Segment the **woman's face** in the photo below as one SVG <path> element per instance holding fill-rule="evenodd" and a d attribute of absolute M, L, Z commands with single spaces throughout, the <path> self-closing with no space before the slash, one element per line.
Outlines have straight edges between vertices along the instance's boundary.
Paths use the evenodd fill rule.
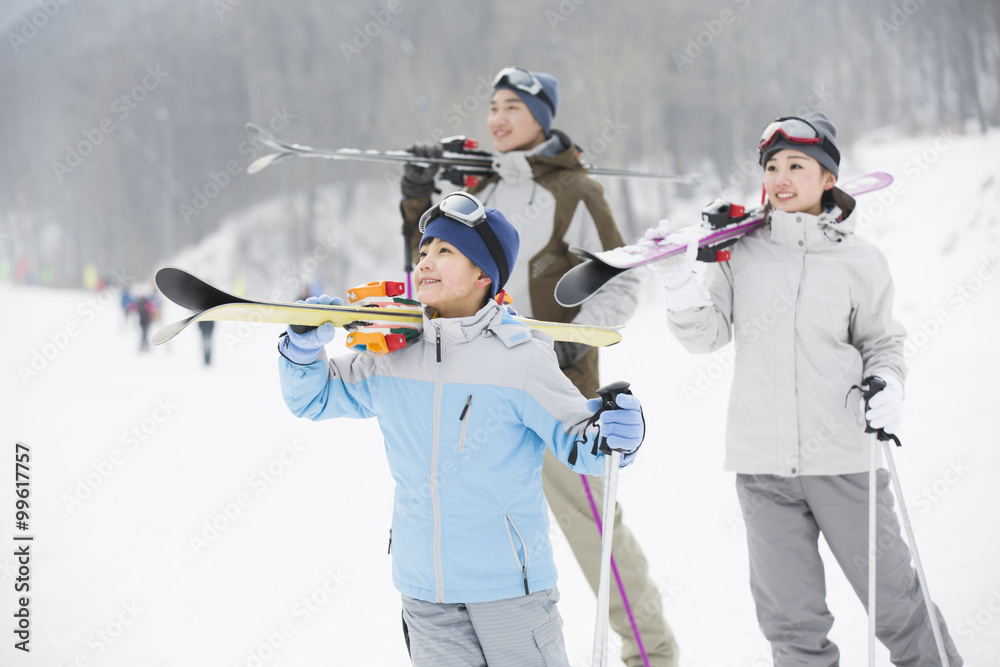
<path fill-rule="evenodd" d="M 513 150 L 528 150 L 546 140 L 542 128 L 529 109 L 515 92 L 501 87 L 492 95 L 487 123 L 488 129 L 496 151 L 501 153 Z"/>
<path fill-rule="evenodd" d="M 764 184 L 770 204 L 774 209 L 789 212 L 801 212 L 817 215 L 822 212 L 821 200 L 825 191 L 830 189 L 836 184 L 836 178 L 813 158 L 799 151 L 791 149 L 782 149 L 769 158 L 765 164 Z"/>

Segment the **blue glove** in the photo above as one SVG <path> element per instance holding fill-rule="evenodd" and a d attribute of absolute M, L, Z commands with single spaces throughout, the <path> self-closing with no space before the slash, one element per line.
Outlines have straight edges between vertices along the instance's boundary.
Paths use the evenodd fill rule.
<path fill-rule="evenodd" d="M 605 438 L 608 449 L 622 453 L 619 467 L 624 468 L 633 462 L 636 453 L 643 441 L 645 432 L 645 424 L 639 400 L 634 395 L 621 393 L 615 396 L 615 403 L 618 409 L 601 412 L 600 421 L 601 434 Z M 600 398 L 588 399 L 587 406 L 588 410 L 596 411 L 604 404 Z"/>
<path fill-rule="evenodd" d="M 295 333 L 292 325 L 280 336 L 278 348 L 280 354 L 293 363 L 301 365 L 307 365 L 319 360 L 325 345 L 333 340 L 335 336 L 336 328 L 332 322 L 326 322 L 319 326 L 307 328 L 302 333 Z M 318 297 L 310 297 L 297 303 L 328 305 L 343 305 L 343 300 L 338 297 L 330 297 L 325 294 Z"/>

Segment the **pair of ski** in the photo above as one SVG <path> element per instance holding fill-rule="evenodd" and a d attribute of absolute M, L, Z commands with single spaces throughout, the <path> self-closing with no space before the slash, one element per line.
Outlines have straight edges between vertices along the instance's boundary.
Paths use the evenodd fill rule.
<path fill-rule="evenodd" d="M 684 253 L 690 243 L 697 241 L 699 248 L 698 260 L 717 261 L 727 258 L 720 251 L 744 235 L 761 227 L 765 221 L 762 206 L 745 211 L 740 207 L 726 208 L 731 216 L 738 210 L 742 213 L 727 224 L 707 215 L 700 225 L 679 230 L 658 239 L 647 240 L 602 252 L 595 252 L 573 246 L 569 249 L 584 260 L 562 276 L 555 287 L 555 299 L 562 305 L 568 307 L 578 306 L 586 301 L 612 279 L 624 272 Z M 851 196 L 857 196 L 885 188 L 893 182 L 893 176 L 883 172 L 874 172 L 840 183 L 838 187 Z"/>
<path fill-rule="evenodd" d="M 442 177 L 458 186 L 473 187 L 478 184 L 469 178 L 484 178 L 492 174 L 493 154 L 478 150 L 478 141 L 464 137 L 452 137 L 441 140 L 443 152 L 442 157 L 428 157 L 415 155 L 404 151 L 385 151 L 350 149 L 322 149 L 279 140 L 266 130 L 252 123 L 246 123 L 245 128 L 251 140 L 276 152 L 255 159 L 247 168 L 247 174 L 253 174 L 289 157 L 372 162 L 406 163 L 422 166 L 438 165 L 443 167 Z M 591 175 L 599 176 L 635 178 L 648 178 L 686 184 L 697 184 L 697 174 L 677 175 L 621 169 L 602 168 L 584 162 L 584 166 Z"/>
<path fill-rule="evenodd" d="M 354 330 L 384 323 L 388 325 L 396 322 L 401 327 L 410 328 L 422 326 L 423 316 L 421 308 L 368 307 L 355 305 L 341 306 L 282 302 L 248 299 L 225 292 L 191 273 L 176 267 L 162 267 L 155 275 L 155 284 L 165 298 L 182 307 L 196 312 L 189 317 L 164 327 L 155 333 L 151 341 L 155 345 L 166 343 L 196 321 L 244 321 L 318 327 L 329 320 L 337 326 Z M 527 326 L 541 331 L 560 341 L 575 342 L 593 346 L 609 346 L 621 341 L 620 327 L 610 327 L 541 321 L 523 317 L 514 317 Z"/>

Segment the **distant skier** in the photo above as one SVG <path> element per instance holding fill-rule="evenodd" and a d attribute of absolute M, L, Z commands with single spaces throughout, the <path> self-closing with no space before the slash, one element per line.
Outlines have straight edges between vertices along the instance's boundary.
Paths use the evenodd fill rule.
<path fill-rule="evenodd" d="M 201 320 L 198 323 L 202 338 L 202 348 L 204 363 L 206 366 L 211 365 L 212 345 L 212 339 L 215 322 L 211 320 Z"/>
<path fill-rule="evenodd" d="M 135 311 L 136 308 L 134 299 L 131 290 L 130 286 L 123 286 L 121 290 L 120 303 L 123 315 L 123 321 L 127 324 L 130 314 Z"/>
<path fill-rule="evenodd" d="M 316 420 L 346 417 L 378 419 L 396 488 L 391 536 L 393 583 L 402 594 L 404 633 L 414 666 L 481 665 L 518 667 L 569 666 L 557 604 L 559 598 L 541 477 L 543 457 L 547 449 L 560 464 L 591 476 L 603 473 L 604 454 L 594 446 L 592 422 L 601 399 L 586 400 L 560 370 L 549 339 L 512 319 L 498 302 L 518 253 L 519 234 L 500 212 L 463 193 L 453 193 L 421 217 L 420 260 L 416 268 L 416 296 L 425 306 L 421 338 L 380 358 L 349 353 L 327 361 L 323 346 L 335 337 L 332 322 L 301 335 L 289 329 L 279 341 L 281 386 L 288 408 L 298 416 Z M 619 393 L 616 410 L 600 413 L 601 434 L 629 460 L 641 443 L 645 427 L 637 398 Z M 339 302 L 324 295 L 306 300 L 309 304 Z"/>
<path fill-rule="evenodd" d="M 781 118 L 765 127 L 758 146 L 768 201 L 765 226 L 744 236 L 731 250 L 731 260 L 706 266 L 707 292 L 699 285 L 692 258 L 678 257 L 654 264 L 665 287 L 669 327 L 691 352 L 711 352 L 733 342 L 736 357 L 727 424 L 725 468 L 737 473 L 736 484 L 747 532 L 751 588 L 761 629 L 772 646 L 775 667 L 839 665 L 839 649 L 827 637 L 834 620 L 825 601 L 824 567 L 816 543 L 821 532 L 860 600 L 867 605 L 869 439 L 864 423 L 897 434 L 902 414 L 905 328 L 892 316 L 894 285 L 884 256 L 872 243 L 855 235 L 854 199 L 836 187 L 840 160 L 835 127 L 823 113 L 810 113 L 800 118 Z M 893 507 L 887 470 L 877 470 L 877 637 L 889 649 L 894 665 L 940 665 L 926 606 Z M 844 407 L 849 391 L 871 375 L 882 378 L 887 386 L 871 398 L 869 412 Z M 951 667 L 963 664 L 938 612 Z M 646 233 L 649 238 L 665 235 L 663 228 Z"/>
<path fill-rule="evenodd" d="M 152 323 L 159 318 L 159 300 L 153 287 L 149 285 L 144 284 L 135 287 L 133 291 L 133 305 L 137 314 L 137 320 L 140 330 L 140 341 L 139 352 L 149 351 L 149 329 Z"/>
<path fill-rule="evenodd" d="M 558 80 L 549 74 L 507 66 L 496 75 L 486 124 L 495 149 L 494 174 L 471 192 L 505 213 L 521 234 L 521 261 L 511 268 L 510 291 L 520 314 L 549 321 L 607 325 L 625 324 L 637 305 L 638 273 L 617 278 L 580 308 L 563 308 L 554 299 L 554 288 L 560 277 L 581 260 L 568 251 L 569 245 L 610 249 L 624 244 L 601 186 L 589 177 L 579 160 L 579 151 L 567 135 L 551 126 L 558 107 Z M 622 637 L 621 657 L 628 667 L 677 667 L 679 651 L 673 634 L 663 617 L 661 593 L 648 574 L 648 563 L 633 533 L 622 523 L 620 506 L 616 505 L 613 544 L 616 574 L 627 597 L 623 600 L 616 585 L 611 600 L 611 627 Z M 553 514 L 565 518 L 559 523 L 592 589 L 597 592 L 601 535 L 590 498 L 602 498 L 602 480 L 579 476 L 547 455 L 543 472 L 545 495 Z M 579 343 L 555 342 L 555 350 L 561 369 L 585 396 L 593 396 L 600 385 L 597 349 Z M 420 238 L 412 233 L 420 214 L 430 206 L 438 167 L 406 166 L 401 184 L 404 227 L 411 239 Z M 424 156 L 441 156 L 441 144 L 418 144 L 406 150 Z"/>

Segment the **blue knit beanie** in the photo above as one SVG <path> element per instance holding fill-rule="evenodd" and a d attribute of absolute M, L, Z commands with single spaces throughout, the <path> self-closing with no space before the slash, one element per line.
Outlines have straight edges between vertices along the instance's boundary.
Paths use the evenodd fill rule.
<path fill-rule="evenodd" d="M 837 131 L 831 120 L 823 112 L 810 112 L 800 117 L 815 128 L 819 133 L 821 137 L 826 139 L 838 153 L 836 159 L 823 148 L 821 144 L 805 144 L 792 142 L 779 135 L 764 151 L 761 155 L 760 164 L 765 165 L 772 155 L 783 149 L 790 149 L 799 151 L 813 158 L 833 174 L 835 178 L 839 178 L 839 148 L 836 141 Z"/>
<path fill-rule="evenodd" d="M 505 89 L 513 91 L 525 104 L 540 125 L 546 137 L 549 137 L 554 116 L 558 107 L 558 80 L 549 74 L 538 72 L 530 72 L 542 84 L 542 90 L 552 103 L 551 109 L 548 104 L 537 96 L 511 86 L 504 82 L 496 86 L 494 90 Z"/>
<path fill-rule="evenodd" d="M 438 216 L 427 224 L 420 243 L 421 247 L 433 238 L 437 238 L 452 245 L 483 271 L 492 281 L 491 296 L 495 296 L 501 287 L 499 267 L 479 231 L 460 222 L 444 216 Z M 488 224 L 493 231 L 502 246 L 509 270 L 513 271 L 519 248 L 519 233 L 501 212 L 495 208 L 485 207 L 486 220 L 483 224 Z"/>

